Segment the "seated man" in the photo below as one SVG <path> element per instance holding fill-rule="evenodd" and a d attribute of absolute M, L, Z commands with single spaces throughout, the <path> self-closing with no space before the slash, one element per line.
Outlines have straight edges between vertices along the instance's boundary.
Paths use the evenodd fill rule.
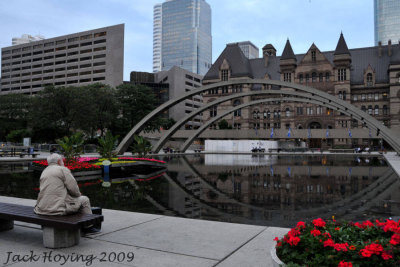
<path fill-rule="evenodd" d="M 78 185 L 70 170 L 64 166 L 62 157 L 58 153 L 53 153 L 47 158 L 48 166 L 43 171 L 40 178 L 40 190 L 34 212 L 40 215 L 64 215 L 76 213 L 92 214 L 89 198 L 81 195 Z M 99 230 L 93 227 L 82 229 L 84 233 L 90 234 L 99 232 Z"/>

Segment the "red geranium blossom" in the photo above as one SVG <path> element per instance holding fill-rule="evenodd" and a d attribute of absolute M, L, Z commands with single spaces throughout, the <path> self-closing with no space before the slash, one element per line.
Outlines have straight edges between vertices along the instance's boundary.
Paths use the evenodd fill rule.
<path fill-rule="evenodd" d="M 338 265 L 338 267 L 352 267 L 353 266 L 351 262 L 349 262 L 341 261 Z"/>
<path fill-rule="evenodd" d="M 310 233 L 314 236 L 318 236 L 322 234 L 321 233 L 319 230 L 315 229 L 313 229 L 313 231 L 312 229 Z"/>
<path fill-rule="evenodd" d="M 319 227 L 323 227 L 327 224 L 326 223 L 323 219 L 319 218 L 314 220 L 313 221 L 314 226 Z"/>

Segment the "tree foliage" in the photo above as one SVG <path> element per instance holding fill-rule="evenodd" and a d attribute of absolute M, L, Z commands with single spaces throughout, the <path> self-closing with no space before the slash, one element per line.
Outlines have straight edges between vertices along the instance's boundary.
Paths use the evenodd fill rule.
<path fill-rule="evenodd" d="M 137 154 L 139 157 L 143 157 L 147 155 L 147 154 L 151 152 L 152 147 L 149 141 L 147 140 L 143 137 L 138 135 L 134 135 L 134 141 L 131 147 L 132 147 L 132 152 L 133 154 Z"/>
<path fill-rule="evenodd" d="M 28 96 L 20 94 L 8 94 L 0 97 L 0 140 L 4 140 L 8 134 L 9 134 L 13 131 L 18 130 L 27 129 L 28 118 L 30 99 Z"/>
<path fill-rule="evenodd" d="M 63 150 L 63 154 L 67 161 L 70 162 L 73 160 L 75 160 L 79 157 L 83 150 L 84 139 L 83 138 L 83 134 L 79 132 L 78 132 L 68 137 L 69 136 L 65 136 L 62 138 L 57 140 L 57 144 L 59 144 Z"/>
<path fill-rule="evenodd" d="M 114 150 L 115 146 L 118 139 L 118 134 L 117 136 L 113 136 L 111 132 L 109 131 L 104 136 L 99 139 L 99 144 L 98 151 L 102 158 L 106 158 L 110 160 L 118 154 L 114 152 Z"/>

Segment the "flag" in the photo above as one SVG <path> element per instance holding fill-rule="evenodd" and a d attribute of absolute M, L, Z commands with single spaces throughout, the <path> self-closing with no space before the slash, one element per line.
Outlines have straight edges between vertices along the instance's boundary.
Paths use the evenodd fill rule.
<path fill-rule="evenodd" d="M 326 175 L 329 176 L 329 171 L 330 171 L 328 167 L 326 167 Z"/>
<path fill-rule="evenodd" d="M 308 138 L 311 138 L 311 130 L 312 129 L 308 128 Z"/>
<path fill-rule="evenodd" d="M 272 165 L 270 167 L 270 171 L 272 177 L 274 175 L 274 171 Z"/>
<path fill-rule="evenodd" d="M 271 128 L 271 131 L 270 138 L 273 138 L 274 134 L 274 128 Z"/>
<path fill-rule="evenodd" d="M 350 138 L 352 138 L 352 134 L 350 129 L 349 128 L 348 133 Z"/>
<path fill-rule="evenodd" d="M 352 172 L 352 167 L 350 167 L 349 170 L 349 178 L 351 176 Z"/>
<path fill-rule="evenodd" d="M 291 176 L 291 167 L 287 167 L 289 168 L 287 169 L 289 177 Z"/>
<path fill-rule="evenodd" d="M 330 137 L 329 136 L 329 128 L 327 128 L 326 131 L 326 138 Z"/>
<path fill-rule="evenodd" d="M 369 137 L 371 138 L 372 137 L 371 130 L 369 127 Z"/>
<path fill-rule="evenodd" d="M 254 130 L 255 128 L 255 132 L 256 136 L 258 135 L 257 126 L 255 126 Z"/>
<path fill-rule="evenodd" d="M 291 128 L 289 127 L 287 135 L 289 137 L 291 137 Z"/>

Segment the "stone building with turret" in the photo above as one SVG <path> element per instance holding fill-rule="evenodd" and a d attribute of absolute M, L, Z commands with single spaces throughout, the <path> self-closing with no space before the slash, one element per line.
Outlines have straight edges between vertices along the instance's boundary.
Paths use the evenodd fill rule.
<path fill-rule="evenodd" d="M 389 43 L 372 47 L 349 49 L 342 33 L 334 51 L 320 51 L 314 42 L 305 54 L 295 54 L 288 39 L 281 55 L 277 57 L 277 51 L 272 44 L 268 44 L 263 47 L 263 58 L 247 59 L 237 44 L 228 44 L 203 79 L 203 86 L 222 81 L 248 79 L 270 79 L 291 82 L 315 88 L 335 96 L 359 108 L 396 131 L 400 131 L 400 44 Z M 313 104 L 276 101 L 272 103 L 268 103 L 241 109 L 224 118 L 233 128 L 245 130 L 260 129 L 342 129 L 346 132 L 354 128 L 361 128 L 365 126 L 347 116 L 331 109 Z M 210 90 L 203 94 L 203 102 L 207 103 L 221 97 L 237 92 L 242 92 L 270 89 L 260 85 L 235 85 Z M 327 140 L 319 139 L 309 139 L 309 147 L 324 147 L 360 145 L 370 145 L 368 139 L 332 138 Z M 202 114 L 205 122 L 230 107 L 249 102 L 258 97 L 244 97 L 223 103 Z M 218 129 L 217 125 L 212 125 L 210 129 Z"/>

